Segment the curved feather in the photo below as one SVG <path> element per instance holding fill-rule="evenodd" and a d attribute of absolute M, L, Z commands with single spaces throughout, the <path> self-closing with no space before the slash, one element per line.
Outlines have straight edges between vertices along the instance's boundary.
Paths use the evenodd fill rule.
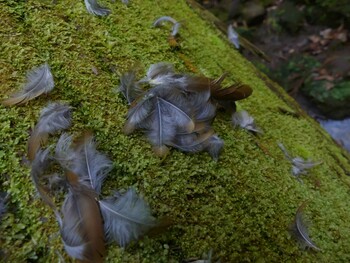
<path fill-rule="evenodd" d="M 54 81 L 49 67 L 46 63 L 30 71 L 27 75 L 27 80 L 24 86 L 22 91 L 3 101 L 2 102 L 3 105 L 8 106 L 13 105 L 22 104 L 41 95 L 41 94 L 50 92 L 54 87 Z"/>
<path fill-rule="evenodd" d="M 122 247 L 126 247 L 131 241 L 139 239 L 143 235 L 149 230 L 157 224 L 156 218 L 152 217 L 150 209 L 147 203 L 142 198 L 138 196 L 135 190 L 131 188 L 122 196 L 118 198 L 115 197 L 102 200 L 99 201 L 102 214 L 104 219 L 106 236 L 108 241 L 115 241 Z"/>
<path fill-rule="evenodd" d="M 28 142 L 28 154 L 29 160 L 33 160 L 37 151 L 40 147 L 40 142 L 46 142 L 48 134 L 52 134 L 61 130 L 66 129 L 71 125 L 71 116 L 70 107 L 67 105 L 59 103 L 49 103 L 41 112 L 40 117 L 38 122 L 34 129 Z"/>
<path fill-rule="evenodd" d="M 96 0 L 84 0 L 84 1 L 87 11 L 91 14 L 98 16 L 105 16 L 109 15 L 111 11 L 107 8 L 100 5 L 99 4 Z"/>
<path fill-rule="evenodd" d="M 157 27 L 162 26 L 163 22 L 169 22 L 175 25 L 178 22 L 175 19 L 169 16 L 163 16 L 157 19 L 156 20 L 153 24 L 154 27 Z"/>
<path fill-rule="evenodd" d="M 296 214 L 294 223 L 292 229 L 294 235 L 303 247 L 307 247 L 320 251 L 321 249 L 316 246 L 314 242 L 310 239 L 307 228 L 304 222 L 303 217 L 303 210 L 306 204 L 307 203 L 303 203 L 298 209 Z"/>

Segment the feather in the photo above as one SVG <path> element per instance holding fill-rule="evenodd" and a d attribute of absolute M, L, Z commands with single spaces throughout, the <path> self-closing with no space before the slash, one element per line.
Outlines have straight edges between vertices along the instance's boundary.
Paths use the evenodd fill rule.
<path fill-rule="evenodd" d="M 149 117 L 154 108 L 153 102 L 154 94 L 149 92 L 138 101 L 136 105 L 131 107 L 128 112 L 127 117 L 127 121 L 124 127 L 124 131 L 127 135 L 128 134 L 132 133 L 135 129 L 140 128 L 144 128 L 143 124 L 142 124 L 145 120 L 145 119 Z"/>
<path fill-rule="evenodd" d="M 54 81 L 48 64 L 44 64 L 30 71 L 27 75 L 27 80 L 24 86 L 22 91 L 3 101 L 2 102 L 3 105 L 8 106 L 26 103 L 26 102 L 39 96 L 45 93 L 49 93 L 54 87 Z"/>
<path fill-rule="evenodd" d="M 150 120 L 152 122 L 150 123 L 151 129 L 147 133 L 149 139 L 154 147 L 156 154 L 160 156 L 164 156 L 167 154 L 168 150 L 165 145 L 170 144 L 175 136 L 178 129 L 184 130 L 188 132 L 192 132 L 194 128 L 194 124 L 190 117 L 180 109 L 174 105 L 159 97 L 156 97 L 156 102 L 155 109 Z"/>
<path fill-rule="evenodd" d="M 230 24 L 228 27 L 228 28 L 227 32 L 229 41 L 230 41 L 238 50 L 240 46 L 239 43 L 239 36 L 235 30 L 234 29 L 232 25 Z"/>
<path fill-rule="evenodd" d="M 238 126 L 249 131 L 256 133 L 262 133 L 262 130 L 258 127 L 256 125 L 253 117 L 249 115 L 247 111 L 243 110 L 242 111 L 236 112 L 232 115 L 232 123 L 234 127 L 237 127 Z"/>
<path fill-rule="evenodd" d="M 44 202 L 46 204 L 53 210 L 58 221 L 60 222 L 60 216 L 58 211 L 53 201 L 44 188 L 40 183 L 40 179 L 42 178 L 45 173 L 46 170 L 50 164 L 52 159 L 49 155 L 49 149 L 42 150 L 40 149 L 37 153 L 31 165 L 31 177 L 35 187 L 40 196 Z"/>
<path fill-rule="evenodd" d="M 252 88 L 247 85 L 246 85 L 240 83 L 232 85 L 229 87 L 221 88 L 220 86 L 214 85 L 211 86 L 212 96 L 214 99 L 219 100 L 227 100 L 236 101 L 244 99 L 250 96 L 253 92 Z"/>
<path fill-rule="evenodd" d="M 122 92 L 122 93 L 130 105 L 133 101 L 141 96 L 144 92 L 144 91 L 135 80 L 136 76 L 134 71 L 133 71 L 125 73 L 121 76 L 120 81 L 119 91 Z"/>
<path fill-rule="evenodd" d="M 210 130 L 204 134 L 198 135 L 196 133 L 184 134 L 180 134 L 176 136 L 174 140 L 170 143 L 170 145 L 184 152 L 189 152 L 193 153 L 202 151 L 207 147 L 207 143 L 210 137 L 214 134 L 214 130 Z"/>
<path fill-rule="evenodd" d="M 32 133 L 30 138 L 28 142 L 28 154 L 29 160 L 33 160 L 37 151 L 40 147 L 41 142 L 46 142 L 47 136 L 61 130 L 66 129 L 71 125 L 71 116 L 70 107 L 64 104 L 56 103 L 51 103 L 44 108 L 41 112 L 39 120 Z"/>
<path fill-rule="evenodd" d="M 138 196 L 134 189 L 131 188 L 122 196 L 118 198 L 115 197 L 109 198 L 99 201 L 102 214 L 104 219 L 106 236 L 108 241 L 115 241 L 122 247 L 126 247 L 131 241 L 139 239 L 143 235 L 149 230 L 157 224 L 156 218 L 152 217 L 150 209 L 147 203 L 142 198 Z"/>
<path fill-rule="evenodd" d="M 319 251 L 322 250 L 316 246 L 314 242 L 310 239 L 307 228 L 304 222 L 303 217 L 303 210 L 306 204 L 305 201 L 298 209 L 295 218 L 294 223 L 291 229 L 292 233 L 294 236 L 300 243 L 303 248 L 310 248 Z"/>
<path fill-rule="evenodd" d="M 87 11 L 91 14 L 98 16 L 106 16 L 110 14 L 110 9 L 100 6 L 98 2 L 95 0 L 84 0 L 84 1 Z"/>
<path fill-rule="evenodd" d="M 318 161 L 306 160 L 298 156 L 296 157 L 292 157 L 286 149 L 282 143 L 278 143 L 278 145 L 283 152 L 288 161 L 292 164 L 292 174 L 300 181 L 302 180 L 298 177 L 303 174 L 307 174 L 307 170 L 313 168 L 313 167 L 322 163 L 322 161 Z"/>
<path fill-rule="evenodd" d="M 175 37 L 179 32 L 179 31 L 181 24 L 182 23 L 177 22 L 173 25 L 172 29 L 171 36 Z"/>
<path fill-rule="evenodd" d="M 223 140 L 221 139 L 216 135 L 213 135 L 208 139 L 206 148 L 205 149 L 213 159 L 213 160 L 217 161 L 221 152 L 222 148 L 223 148 L 224 144 Z"/>
<path fill-rule="evenodd" d="M 130 4 L 129 3 L 129 1 L 127 0 L 122 0 L 122 3 L 126 5 Z"/>
<path fill-rule="evenodd" d="M 112 162 L 107 157 L 96 150 L 96 147 L 92 136 L 88 134 L 83 137 L 78 145 L 73 150 L 72 145 L 72 137 L 66 134 L 62 134 L 56 145 L 55 159 L 56 159 L 64 169 L 71 171 L 79 176 L 79 183 L 94 190 L 98 194 L 100 194 L 103 181 L 112 168 Z"/>
<path fill-rule="evenodd" d="M 82 143 L 76 148 L 78 159 L 74 163 L 73 167 L 70 169 L 79 176 L 79 182 L 85 185 L 90 188 L 95 190 L 96 193 L 100 194 L 103 181 L 112 168 L 112 162 L 104 155 L 100 153 L 96 150 L 96 147 L 92 136 L 86 135 L 83 139 Z"/>
<path fill-rule="evenodd" d="M 84 262 L 103 262 L 103 257 L 105 253 L 105 246 L 103 222 L 97 200 L 97 194 L 91 189 L 79 183 L 78 176 L 70 172 L 67 175 L 67 179 L 70 184 L 70 189 L 62 207 L 63 220 L 60 224 L 60 231 L 63 243 L 66 250 L 69 255 Z"/>
<path fill-rule="evenodd" d="M 169 16 L 163 16 L 159 18 L 153 23 L 154 28 L 155 27 L 159 27 L 163 25 L 163 22 L 169 22 L 175 25 L 178 22 L 175 19 Z"/>

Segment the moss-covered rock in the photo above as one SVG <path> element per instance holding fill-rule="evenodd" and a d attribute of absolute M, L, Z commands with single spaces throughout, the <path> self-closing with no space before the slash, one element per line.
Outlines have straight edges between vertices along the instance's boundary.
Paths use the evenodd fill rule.
<path fill-rule="evenodd" d="M 11 195 L 7 213 L 1 221 L 0 232 L 1 254 L 6 262 L 54 262 L 61 255 L 69 262 L 61 243 L 53 214 L 36 196 L 24 159 L 29 132 L 37 120 L 40 109 L 50 101 L 63 100 L 73 105 L 73 126 L 69 131 L 77 135 L 87 129 L 94 131 L 100 149 L 114 161 L 114 168 L 103 188 L 103 194 L 108 195 L 115 189 L 134 186 L 150 204 L 156 216 L 173 218 L 174 224 L 167 232 L 155 237 L 147 237 L 123 250 L 114 245 L 109 246 L 106 262 L 181 262 L 184 258 L 198 257 L 212 248 L 215 256 L 225 262 L 248 261 L 267 261 L 332 262 L 349 261 L 350 235 L 348 224 L 350 209 L 347 203 L 350 181 L 347 174 L 350 169 L 349 156 L 335 145 L 313 120 L 307 117 L 283 91 L 258 71 L 231 46 L 222 34 L 205 21 L 183 1 L 151 1 L 133 0 L 128 7 L 119 2 L 100 2 L 112 10 L 111 16 L 101 18 L 87 14 L 83 1 L 62 0 L 58 1 L 7 1 L 0 1 L 1 18 L 0 33 L 1 52 L 0 67 L 1 99 L 17 90 L 23 81 L 26 71 L 47 61 L 51 67 L 56 86 L 51 95 L 38 98 L 22 106 L 6 108 L 0 105 L 0 155 L 1 191 L 8 191 Z M 122 98 L 112 90 L 119 82 L 119 74 L 138 62 L 145 67 L 160 61 L 171 61 L 179 71 L 195 73 L 217 78 L 224 70 L 230 74 L 228 81 L 240 81 L 254 88 L 253 96 L 238 105 L 253 115 L 265 134 L 258 138 L 242 130 L 233 130 L 230 124 L 230 117 L 220 113 L 214 122 L 214 128 L 226 144 L 218 162 L 214 162 L 207 153 L 191 155 L 172 150 L 167 159 L 160 159 L 153 155 L 150 145 L 140 134 L 125 136 L 122 131 L 128 106 Z M 308 199 L 307 216 L 314 222 L 310 227 L 310 236 L 323 251 L 316 253 L 302 250 L 287 231 L 298 206 Z M 281 141 L 292 154 L 323 161 L 322 165 L 313 168 L 302 184 L 290 175 L 290 165 L 276 143 Z M 179 47 L 175 49 L 169 46 L 167 29 L 150 27 L 153 21 L 164 14 L 186 22 L 180 33 Z M 299 114 L 284 114 L 279 108 Z"/>

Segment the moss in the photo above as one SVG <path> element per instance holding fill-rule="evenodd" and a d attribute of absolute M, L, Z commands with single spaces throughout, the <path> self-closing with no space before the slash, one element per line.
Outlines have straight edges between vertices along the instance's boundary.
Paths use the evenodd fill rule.
<path fill-rule="evenodd" d="M 103 188 L 103 192 L 106 196 L 114 189 L 135 186 L 150 204 L 156 216 L 173 218 L 174 224 L 167 232 L 155 237 L 147 237 L 123 251 L 115 245 L 109 245 L 107 262 L 181 262 L 184 258 L 199 257 L 210 249 L 225 262 L 244 261 L 291 261 L 310 262 L 349 261 L 350 235 L 347 220 L 350 215 L 350 209 L 344 201 L 348 198 L 350 184 L 346 173 L 350 168 L 348 155 L 338 148 L 316 123 L 309 119 L 282 90 L 260 73 L 223 39 L 221 34 L 204 21 L 182 1 L 147 1 L 135 0 L 127 7 L 118 2 L 100 2 L 113 10 L 110 16 L 102 18 L 92 16 L 87 13 L 82 1 L 61 0 L 54 5 L 49 1 L 0 1 L 1 19 L 8 22 L 0 25 L 2 51 L 0 78 L 3 97 L 19 88 L 28 69 L 48 61 L 55 79 L 55 89 L 49 96 L 36 99 L 23 106 L 7 108 L 0 106 L 0 147 L 1 189 L 11 193 L 9 211 L 1 222 L 1 248 L 7 262 L 53 262 L 59 253 L 69 262 L 61 243 L 53 214 L 37 198 L 29 176 L 29 168 L 23 163 L 29 131 L 37 120 L 40 110 L 48 101 L 59 100 L 69 102 L 74 108 L 72 133 L 77 134 L 88 128 L 93 131 L 99 144 L 98 148 L 114 161 L 114 168 Z M 258 138 L 242 130 L 232 130 L 229 116 L 219 113 L 213 127 L 226 144 L 218 162 L 213 162 L 207 153 L 186 154 L 173 150 L 165 160 L 159 160 L 152 152 L 151 147 L 139 132 L 127 137 L 122 132 L 127 106 L 124 100 L 112 89 L 119 84 L 119 74 L 135 64 L 141 64 L 145 70 L 150 64 L 161 61 L 171 61 L 179 71 L 201 74 L 215 78 L 225 71 L 230 73 L 229 82 L 240 81 L 253 87 L 254 93 L 250 98 L 239 103 L 240 108 L 248 110 L 266 134 Z M 310 227 L 310 235 L 323 252 L 315 253 L 301 250 L 288 233 L 288 228 L 294 217 L 297 207 L 308 199 L 307 216 L 314 222 Z M 290 165 L 276 143 L 281 141 L 293 154 L 324 161 L 322 165 L 314 167 L 301 185 L 290 173 Z M 180 32 L 179 47 L 175 49 L 169 46 L 167 39 L 169 32 L 167 28 L 151 28 L 152 22 L 161 15 L 170 15 L 177 19 L 186 21 Z M 279 112 L 279 106 L 301 114 L 298 118 Z"/>

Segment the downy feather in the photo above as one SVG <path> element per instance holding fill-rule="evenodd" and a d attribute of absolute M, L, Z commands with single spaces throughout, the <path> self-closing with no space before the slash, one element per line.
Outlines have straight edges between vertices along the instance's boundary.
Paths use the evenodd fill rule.
<path fill-rule="evenodd" d="M 214 160 L 217 161 L 224 145 L 224 141 L 217 136 L 218 135 L 213 135 L 208 139 L 206 148 L 205 149 Z"/>
<path fill-rule="evenodd" d="M 303 210 L 305 206 L 304 202 L 298 209 L 295 218 L 294 223 L 291 230 L 296 239 L 298 240 L 303 248 L 311 248 L 320 251 L 321 249 L 316 246 L 314 242 L 310 239 L 307 228 L 303 220 Z"/>
<path fill-rule="evenodd" d="M 238 50 L 240 46 L 239 43 L 239 36 L 235 30 L 234 29 L 232 25 L 230 24 L 228 27 L 227 34 L 228 32 L 228 38 L 231 43 L 232 43 Z"/>
<path fill-rule="evenodd" d="M 85 5 L 88 12 L 91 14 L 98 16 L 106 16 L 110 14 L 110 9 L 103 7 L 95 0 L 84 0 Z"/>
<path fill-rule="evenodd" d="M 249 115 L 247 111 L 243 110 L 242 111 L 236 112 L 232 115 L 232 122 L 233 126 L 237 127 L 238 126 L 249 131 L 257 133 L 262 133 L 262 130 L 258 127 L 256 125 L 253 117 Z"/>
<path fill-rule="evenodd" d="M 41 95 L 41 94 L 50 92 L 54 87 L 54 81 L 48 64 L 44 64 L 30 71 L 27 75 L 27 80 L 24 86 L 22 91 L 3 101 L 2 102 L 3 105 L 8 106 L 13 105 L 22 104 Z"/>
<path fill-rule="evenodd" d="M 73 182 L 68 179 L 71 187 L 62 207 L 63 220 L 60 226 L 60 231 L 63 243 L 66 250 L 69 255 L 84 262 L 103 262 L 103 257 L 105 253 L 105 247 L 103 222 L 98 203 L 96 202 L 97 194 L 91 189 L 81 184 L 75 178 Z"/>
<path fill-rule="evenodd" d="M 199 135 L 195 133 L 185 134 L 180 134 L 176 135 L 175 139 L 170 143 L 170 145 L 184 152 L 189 152 L 193 153 L 202 151 L 207 147 L 208 143 L 208 141 L 214 133 L 214 131 L 213 130 L 209 130 L 209 131 L 203 134 Z"/>
<path fill-rule="evenodd" d="M 61 130 L 66 129 L 71 125 L 71 116 L 70 107 L 64 104 L 58 103 L 49 103 L 41 112 L 39 120 L 32 133 L 28 143 L 28 154 L 29 160 L 34 160 L 36 152 L 40 147 L 41 142 L 45 143 L 49 134 L 52 134 Z"/>
<path fill-rule="evenodd" d="M 106 236 L 108 241 L 115 241 L 122 247 L 126 247 L 132 240 L 137 240 L 153 227 L 157 224 L 156 218 L 152 217 L 150 209 L 147 203 L 131 188 L 122 196 L 118 198 L 115 197 L 109 198 L 99 201 L 101 210 L 105 224 L 104 224 Z"/>
<path fill-rule="evenodd" d="M 125 73 L 121 76 L 120 81 L 119 91 L 122 92 L 122 93 L 128 102 L 129 105 L 136 99 L 140 97 L 144 92 L 144 91 L 139 85 L 136 81 L 136 76 L 134 71 L 133 71 Z"/>

